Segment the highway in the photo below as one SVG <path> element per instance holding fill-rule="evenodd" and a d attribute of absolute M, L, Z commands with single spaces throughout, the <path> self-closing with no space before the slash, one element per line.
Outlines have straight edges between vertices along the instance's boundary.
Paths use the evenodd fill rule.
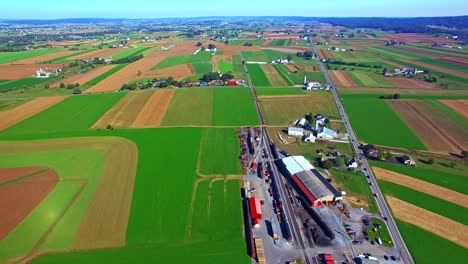
<path fill-rule="evenodd" d="M 397 227 L 393 217 L 378 185 L 374 174 L 371 169 L 367 160 L 364 156 L 362 151 L 359 148 L 359 144 L 355 133 L 352 127 L 336 89 L 332 81 L 329 76 L 327 70 L 318 57 L 317 60 L 323 72 L 328 83 L 331 87 L 331 91 L 341 116 L 352 142 L 351 142 L 355 151 L 359 157 L 366 175 L 370 177 L 369 180 L 372 184 L 371 190 L 378 196 L 375 198 L 380 212 L 382 216 L 387 218 L 386 223 L 395 246 L 398 250 L 400 254 L 400 259 L 406 264 L 413 264 L 415 263 Z M 318 54 L 316 47 L 313 44 L 314 53 Z"/>

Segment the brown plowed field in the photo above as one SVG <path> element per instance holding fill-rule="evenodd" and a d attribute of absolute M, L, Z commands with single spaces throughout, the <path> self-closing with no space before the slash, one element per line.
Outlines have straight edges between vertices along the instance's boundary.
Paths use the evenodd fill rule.
<path fill-rule="evenodd" d="M 130 127 L 136 119 L 139 113 L 153 93 L 146 91 L 144 92 L 130 92 L 116 104 L 99 119 L 91 128 L 104 128 L 108 125 L 117 128 L 126 128 Z"/>
<path fill-rule="evenodd" d="M 40 171 L 46 169 L 45 167 L 23 167 L 19 168 L 0 168 L 0 184 L 15 179 L 19 177 L 28 175 L 39 172 Z"/>
<path fill-rule="evenodd" d="M 189 55 L 196 51 L 196 41 L 180 41 L 171 43 L 177 46 L 167 51 L 159 51 L 161 50 L 154 51 L 137 61 L 130 64 L 119 71 L 118 74 L 113 74 L 96 85 L 84 91 L 85 94 L 107 92 L 111 92 L 119 90 L 122 85 L 139 78 L 138 72 L 145 73 L 151 70 L 151 68 L 160 63 L 164 59 L 170 56 Z M 219 43 L 215 44 L 218 46 Z"/>
<path fill-rule="evenodd" d="M 261 65 L 262 70 L 264 71 L 266 75 L 272 86 L 288 86 L 288 85 L 285 80 L 281 77 L 272 64 L 264 64 L 266 65 Z"/>
<path fill-rule="evenodd" d="M 52 96 L 50 97 L 40 97 L 12 109 L 4 111 L 0 111 L 0 131 L 1 131 L 18 123 L 44 110 L 64 100 L 68 96 Z"/>
<path fill-rule="evenodd" d="M 78 52 L 76 51 L 60 51 L 58 52 L 50 53 L 38 56 L 28 58 L 20 60 L 14 61 L 15 64 L 35 64 L 66 56 L 72 55 L 73 54 Z"/>
<path fill-rule="evenodd" d="M 452 153 L 458 153 L 462 150 L 468 148 L 468 136 L 466 130 L 458 124 L 453 121 L 437 109 L 423 101 L 413 100 L 392 100 L 388 102 L 405 122 L 416 134 L 430 150 L 437 152 Z"/>
<path fill-rule="evenodd" d="M 468 73 L 463 72 L 446 68 L 430 64 L 414 60 L 401 58 L 403 59 L 400 60 L 406 62 L 413 64 L 430 69 L 431 69 L 449 74 L 463 78 L 468 79 Z"/>
<path fill-rule="evenodd" d="M 415 225 L 436 235 L 453 242 L 466 248 L 468 247 L 468 226 L 465 225 L 427 210 L 390 196 L 385 196 L 390 206 L 395 217 L 405 222 Z"/>
<path fill-rule="evenodd" d="M 351 77 L 346 73 L 348 72 L 331 70 L 332 71 L 328 71 L 329 75 L 332 80 L 337 86 L 345 88 L 354 87 L 358 86 Z"/>
<path fill-rule="evenodd" d="M 420 192 L 422 192 L 430 195 L 464 207 L 468 208 L 468 196 L 466 195 L 437 185 L 421 180 L 408 176 L 388 170 L 383 169 L 378 167 L 372 167 L 372 170 L 375 172 L 378 179 L 398 184 Z"/>
<path fill-rule="evenodd" d="M 300 65 L 288 64 L 287 67 L 292 71 L 300 71 L 311 72 L 315 72 L 320 71 L 320 67 L 316 66 L 306 66 Z"/>
<path fill-rule="evenodd" d="M 180 64 L 182 65 L 178 65 L 166 68 L 154 70 L 149 71 L 143 74 L 143 79 L 150 78 L 163 78 L 172 77 L 176 80 L 180 80 L 185 78 L 190 77 L 195 75 L 195 71 L 192 64 Z"/>
<path fill-rule="evenodd" d="M 423 81 L 415 79 L 405 78 L 391 77 L 385 78 L 388 80 L 392 83 L 398 88 L 407 89 L 418 89 L 418 88 L 423 90 L 426 89 L 439 89 L 441 88 L 433 84 Z"/>
<path fill-rule="evenodd" d="M 171 101 L 172 97 L 175 91 L 171 89 L 167 89 L 154 92 L 143 108 L 138 115 L 135 121 L 131 126 L 137 128 L 148 127 L 155 127 L 159 126 L 166 112 Z"/>
<path fill-rule="evenodd" d="M 462 115 L 466 118 L 468 118 L 468 100 L 441 100 L 439 101 Z"/>
<path fill-rule="evenodd" d="M 92 59 L 93 58 L 100 57 L 102 58 L 107 57 L 114 56 L 121 53 L 126 50 L 128 50 L 125 48 L 109 48 L 105 49 L 100 49 L 92 51 L 76 56 L 71 57 L 67 59 L 71 61 L 76 60 Z"/>
<path fill-rule="evenodd" d="M 58 69 L 63 68 L 63 65 L 57 64 L 39 64 L 41 65 L 35 64 L 0 64 L 0 80 L 16 80 L 28 77 L 31 77 L 36 74 L 36 71 L 42 68 L 44 70 L 54 70 Z"/>
<path fill-rule="evenodd" d="M 58 88 L 60 85 L 60 83 L 64 83 L 65 85 L 78 83 L 79 85 L 83 85 L 89 81 L 90 81 L 117 66 L 117 64 L 112 64 L 110 65 L 106 65 L 102 67 L 94 69 L 91 71 L 87 72 L 83 74 L 79 74 L 71 76 L 65 79 L 55 83 L 51 85 L 51 88 Z"/>
<path fill-rule="evenodd" d="M 318 54 L 321 59 L 332 59 L 333 57 L 329 51 L 328 50 L 320 49 L 319 50 L 319 54 Z"/>
<path fill-rule="evenodd" d="M 47 170 L 50 171 L 47 175 L 37 175 L 33 176 L 27 181 L 21 181 L 0 186 L 0 214 L 2 218 L 0 222 L 0 241 L 4 238 L 29 214 L 47 195 L 55 186 L 58 180 L 57 174 L 52 170 Z M 35 179 L 36 177 L 40 177 L 40 181 Z M 8 174 L 7 177 L 11 177 Z"/>
<path fill-rule="evenodd" d="M 439 60 L 458 65 L 468 67 L 468 59 L 463 58 L 449 57 L 440 57 Z"/>

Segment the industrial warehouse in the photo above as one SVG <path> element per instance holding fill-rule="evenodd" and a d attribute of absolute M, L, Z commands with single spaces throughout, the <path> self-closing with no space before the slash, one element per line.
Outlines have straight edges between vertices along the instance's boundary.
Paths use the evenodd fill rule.
<path fill-rule="evenodd" d="M 305 196 L 312 206 L 318 206 L 331 204 L 343 199 L 342 194 L 338 191 L 325 179 L 321 173 L 302 156 L 290 156 L 292 157 L 283 158 L 279 163 L 282 173 L 293 181 L 302 194 Z"/>

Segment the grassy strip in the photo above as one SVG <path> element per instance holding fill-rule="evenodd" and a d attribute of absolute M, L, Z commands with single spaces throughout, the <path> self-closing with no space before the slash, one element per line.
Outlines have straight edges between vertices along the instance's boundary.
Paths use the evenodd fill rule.
<path fill-rule="evenodd" d="M 57 58 L 47 61 L 41 63 L 52 64 L 65 64 L 73 62 L 67 59 L 71 57 L 78 56 L 95 50 L 93 49 L 91 50 L 87 50 L 79 51 L 79 52 Z"/>
<path fill-rule="evenodd" d="M 283 65 L 276 64 L 274 65 L 273 65 L 276 70 L 285 81 L 290 85 L 294 85 L 296 84 L 288 75 L 289 72 L 290 74 L 290 70 L 287 67 Z"/>
<path fill-rule="evenodd" d="M 38 49 L 36 50 L 32 50 L 16 52 L 10 52 L 0 53 L 0 63 L 6 63 L 15 61 L 32 57 L 34 57 L 50 53 L 59 52 L 57 51 L 62 51 L 65 49 Z"/>
<path fill-rule="evenodd" d="M 30 77 L 22 79 L 7 82 L 0 84 L 0 91 L 10 91 L 23 89 L 31 87 L 33 87 L 47 83 L 49 83 L 59 78 L 57 77 L 59 76 L 51 76 L 53 77 L 45 78 L 38 78 Z"/>

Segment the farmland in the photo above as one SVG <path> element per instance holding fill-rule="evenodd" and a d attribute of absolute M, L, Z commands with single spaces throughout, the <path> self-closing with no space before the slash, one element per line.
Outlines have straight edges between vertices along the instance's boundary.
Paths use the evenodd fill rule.
<path fill-rule="evenodd" d="M 374 144 L 414 149 L 426 149 L 425 145 L 421 142 L 411 130 L 399 117 L 392 109 L 385 100 L 379 99 L 376 95 L 368 94 L 350 94 L 342 93 L 341 95 L 344 105 L 358 137 L 362 140 Z M 369 118 L 369 113 L 373 114 Z"/>
<path fill-rule="evenodd" d="M 302 84 L 304 83 L 304 78 L 307 77 L 307 80 L 312 81 L 317 81 L 323 84 L 326 83 L 325 77 L 323 73 L 321 71 L 313 72 L 295 71 L 291 71 L 287 66 L 283 65 L 274 65 L 275 68 L 281 76 L 289 85 L 293 85 Z"/>
<path fill-rule="evenodd" d="M 2 83 L 0 85 L 0 91 L 8 91 L 25 89 L 25 88 L 37 86 L 42 85 L 44 85 L 58 79 L 57 77 L 43 78 L 36 78 L 31 77 L 22 79 L 19 80 Z"/>
<path fill-rule="evenodd" d="M 0 63 L 7 63 L 16 61 L 28 58 L 56 52 L 61 51 L 58 49 L 36 49 L 38 50 L 33 50 L 17 52 L 3 53 L 0 54 Z"/>
<path fill-rule="evenodd" d="M 104 74 L 112 69 L 118 65 L 105 65 L 107 66 L 100 67 L 85 73 L 81 74 L 74 75 L 62 80 L 55 83 L 51 85 L 51 87 L 56 88 L 58 88 L 62 82 L 64 85 L 74 84 L 78 83 L 81 87 L 85 84 L 91 85 L 89 84 L 92 84 L 87 82 L 89 82 L 100 76 Z"/>
<path fill-rule="evenodd" d="M 52 71 L 57 69 L 61 69 L 64 65 L 56 64 L 0 64 L 0 80 L 16 80 L 28 77 L 35 75 L 37 70 L 42 69 L 46 71 Z M 46 79 L 48 78 L 43 78 Z"/>
<path fill-rule="evenodd" d="M 273 65 L 267 65 L 261 65 L 261 67 L 263 71 L 267 77 L 269 81 L 272 86 L 288 86 L 288 84 L 278 73 Z"/>
<path fill-rule="evenodd" d="M 81 86 L 82 89 L 86 89 L 93 86 L 97 85 L 100 82 L 109 77 L 113 75 L 128 65 L 126 64 L 121 64 L 114 67 L 113 67 L 109 70 L 91 80 L 88 81 Z M 86 93 L 91 93 L 96 90 L 94 89 L 90 89 L 86 91 L 84 92 Z"/>
<path fill-rule="evenodd" d="M 270 42 L 270 46 L 288 46 L 290 44 L 290 40 L 286 39 L 275 39 Z"/>
<path fill-rule="evenodd" d="M 248 63 L 247 68 L 251 77 L 252 82 L 254 86 L 271 86 L 271 84 L 264 71 L 263 70 L 261 65 L 257 64 L 249 64 Z"/>
<path fill-rule="evenodd" d="M 228 62 L 223 61 L 219 61 L 218 63 L 218 67 L 220 71 L 225 73 L 228 72 L 232 72 L 233 70 L 233 64 Z"/>
<path fill-rule="evenodd" d="M 333 99 L 331 93 L 322 93 L 316 92 L 305 95 L 295 95 L 273 96 L 262 96 L 259 98 L 262 109 L 265 115 L 266 122 L 270 125 L 283 125 L 285 126 L 305 116 L 312 112 L 315 115 L 319 113 L 332 118 L 339 118 L 338 110 L 335 104 L 332 103 Z"/>
<path fill-rule="evenodd" d="M 201 51 L 196 54 L 197 55 L 192 55 L 176 56 L 168 57 L 161 61 L 160 63 L 153 67 L 153 69 L 161 69 L 178 65 L 192 63 L 192 64 L 199 63 L 208 62 L 211 60 L 211 56 L 212 56 L 210 52 Z"/>
<path fill-rule="evenodd" d="M 388 81 L 382 76 L 375 73 L 369 72 L 350 71 L 352 72 L 348 72 L 353 79 L 359 86 L 368 87 L 378 87 L 389 88 L 396 87 L 392 83 Z"/>

